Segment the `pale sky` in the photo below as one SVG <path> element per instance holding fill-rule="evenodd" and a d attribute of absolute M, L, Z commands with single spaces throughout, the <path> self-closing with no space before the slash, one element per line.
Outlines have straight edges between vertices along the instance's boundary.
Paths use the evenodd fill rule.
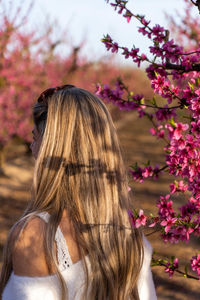
<path fill-rule="evenodd" d="M 89 58 L 95 59 L 108 54 L 104 44 L 100 41 L 104 34 L 110 34 L 113 39 L 123 46 L 132 47 L 134 43 L 135 46 L 141 48 L 141 52 L 147 52 L 149 44 L 148 39 L 137 32 L 137 26 L 141 25 L 134 19 L 129 23 L 120 15 L 104 0 L 36 0 L 29 20 L 32 27 L 40 31 L 44 20 L 48 16 L 47 21 L 51 22 L 56 19 L 60 23 L 60 28 L 67 29 L 68 33 L 67 40 L 71 42 L 76 46 L 84 40 L 85 40 L 85 45 L 82 51 L 83 54 L 87 54 Z M 159 24 L 167 27 L 168 22 L 164 14 L 164 11 L 171 15 L 175 16 L 177 11 L 183 14 L 184 6 L 184 0 L 129 0 L 127 7 L 135 13 L 144 14 L 147 20 L 152 20 L 152 24 Z M 118 53 L 115 58 L 119 63 L 125 60 Z M 16 4 L 24 2 L 21 0 L 13 0 Z M 62 51 L 67 52 L 67 48 L 62 47 Z M 29 0 L 25 0 L 26 4 L 31 2 Z M 196 11 L 197 17 L 200 17 L 196 9 Z M 23 4 L 23 8 L 25 8 L 25 4 Z"/>

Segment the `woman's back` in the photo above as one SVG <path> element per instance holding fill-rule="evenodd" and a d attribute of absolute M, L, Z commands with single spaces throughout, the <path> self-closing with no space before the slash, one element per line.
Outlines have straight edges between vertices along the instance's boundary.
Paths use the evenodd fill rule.
<path fill-rule="evenodd" d="M 60 300 L 65 300 L 67 296 L 66 285 L 68 289 L 68 298 L 72 299 L 75 291 L 80 292 L 82 283 L 86 281 L 83 296 L 79 296 L 75 299 L 104 300 L 124 300 L 128 299 L 135 300 L 152 300 L 156 299 L 150 266 L 152 248 L 143 237 L 141 229 L 132 226 L 128 211 L 134 206 L 128 190 L 128 173 L 125 166 L 116 129 L 106 105 L 96 96 L 86 90 L 70 85 L 65 85 L 60 87 L 51 88 L 42 92 L 33 108 L 33 141 L 31 148 L 36 161 L 34 170 L 30 201 L 21 218 L 11 230 L 4 249 L 3 265 L 0 280 L 0 297 L 5 287 L 4 300 L 20 298 L 25 300 L 36 299 L 57 299 L 61 291 Z M 30 221 L 39 212 L 48 212 L 50 216 L 48 222 L 38 221 L 37 217 Z M 74 229 L 75 235 L 63 215 L 64 207 L 68 212 Z M 17 239 L 17 244 L 12 239 L 12 235 L 17 227 L 21 230 L 13 236 Z M 145 254 L 143 263 L 143 244 L 145 244 Z M 54 286 L 56 295 L 51 297 Z M 17 246 L 13 252 L 13 243 Z M 62 229 L 66 239 L 63 238 Z"/>
<path fill-rule="evenodd" d="M 18 300 L 31 300 L 35 299 L 40 300 L 58 300 L 60 296 L 60 292 L 58 280 L 55 274 L 49 275 L 47 267 L 45 263 L 44 251 L 42 249 L 42 233 L 45 223 L 42 221 L 48 222 L 49 215 L 46 211 L 37 215 L 41 219 L 36 218 L 29 222 L 26 230 L 30 231 L 25 233 L 25 238 L 22 243 L 24 246 L 23 253 L 23 257 L 18 254 L 18 249 L 13 256 L 13 270 L 2 296 L 2 300 L 9 300 L 13 299 Z M 56 233 L 55 242 L 55 248 L 57 255 L 57 261 L 61 272 L 65 280 L 68 291 L 68 299 L 70 300 L 74 299 L 79 300 L 84 286 L 84 270 L 76 242 L 74 239 L 73 230 L 70 224 L 68 217 L 64 214 Z M 145 300 L 153 300 L 157 299 L 150 269 L 150 265 L 152 250 L 151 246 L 145 238 L 145 250 L 144 261 L 138 284 L 138 288 L 140 299 Z M 89 270 L 90 268 L 90 263 L 87 254 L 85 257 Z M 31 236 L 32 240 L 35 244 L 31 243 Z"/>
<path fill-rule="evenodd" d="M 19 299 L 49 299 L 47 300 L 55 299 L 59 299 L 60 292 L 58 282 L 55 274 L 49 275 L 47 266 L 45 262 L 44 251 L 42 248 L 42 241 L 44 221 L 48 223 L 49 215 L 46 211 L 45 213 L 38 214 L 39 220 L 37 217 L 30 221 L 26 228 L 23 240 L 16 244 L 16 250 L 13 256 L 13 270 L 2 296 L 2 300 Z M 55 250 L 57 254 L 57 260 L 60 272 L 61 272 L 66 282 L 68 290 L 69 299 L 74 299 L 75 292 L 81 292 L 81 286 L 84 280 L 84 275 L 82 265 L 82 261 L 78 252 L 78 248 L 72 234 L 68 218 L 64 216 L 57 230 L 55 240 Z M 89 262 L 86 255 L 86 261 L 89 267 Z M 65 243 L 67 239 L 68 244 Z"/>

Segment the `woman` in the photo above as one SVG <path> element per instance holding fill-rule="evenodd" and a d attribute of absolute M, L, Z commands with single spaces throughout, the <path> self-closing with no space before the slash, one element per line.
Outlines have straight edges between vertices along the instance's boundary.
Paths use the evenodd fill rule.
<path fill-rule="evenodd" d="M 128 193 L 128 180 L 115 127 L 107 108 L 101 100 L 89 92 L 71 85 L 67 85 L 44 91 L 38 99 L 33 109 L 34 129 L 33 128 L 34 139 L 31 148 L 36 161 L 35 165 L 32 189 L 32 198 L 21 218 L 11 229 L 4 250 L 3 264 L 0 282 L 0 294 L 3 300 L 40 300 L 75 299 L 122 300 L 126 299 L 155 300 L 156 296 L 150 266 L 152 248 L 139 229 L 132 228 L 127 211 L 131 208 L 131 204 Z"/>

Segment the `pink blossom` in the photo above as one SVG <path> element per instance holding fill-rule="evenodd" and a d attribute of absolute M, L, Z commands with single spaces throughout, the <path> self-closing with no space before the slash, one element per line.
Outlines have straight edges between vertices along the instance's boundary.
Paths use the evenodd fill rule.
<path fill-rule="evenodd" d="M 144 17 L 142 17 L 141 22 L 144 26 L 148 26 L 150 22 L 151 21 L 147 21 Z"/>
<path fill-rule="evenodd" d="M 132 226 L 138 228 L 143 225 L 144 227 L 146 224 L 147 218 L 144 214 L 144 211 L 140 209 L 139 212 L 139 213 L 136 217 L 136 215 L 134 216 L 133 212 L 129 210 L 128 213 L 131 220 Z"/>
<path fill-rule="evenodd" d="M 188 124 L 177 123 L 176 125 L 176 129 L 174 130 L 173 137 L 174 139 L 179 140 L 182 136 L 182 131 L 186 131 L 189 127 Z"/>
<path fill-rule="evenodd" d="M 151 37 L 151 33 L 147 30 L 145 26 L 143 27 L 139 27 L 138 32 L 143 34 L 144 36 L 147 35 L 150 39 Z"/>
<path fill-rule="evenodd" d="M 158 121 L 169 120 L 173 117 L 176 117 L 176 114 L 175 109 L 169 109 L 168 105 L 165 105 L 162 109 L 158 109 L 155 114 L 156 117 Z"/>
<path fill-rule="evenodd" d="M 114 52 L 118 52 L 118 42 L 117 44 L 116 42 L 112 44 L 112 50 L 111 50 L 114 54 Z"/>
<path fill-rule="evenodd" d="M 111 36 L 107 34 L 102 41 L 106 46 L 107 50 L 109 50 L 113 47 L 112 43 L 113 41 L 111 37 L 109 37 Z"/>
<path fill-rule="evenodd" d="M 139 214 L 139 216 L 136 220 L 136 226 L 135 224 L 136 228 L 137 228 L 141 226 L 141 225 L 145 226 L 146 224 L 147 217 L 145 216 L 143 210 L 140 209 Z"/>
<path fill-rule="evenodd" d="M 155 37 L 154 36 L 153 41 L 160 42 L 162 42 L 165 36 L 164 32 L 164 28 L 157 24 L 158 25 L 155 25 L 152 29 L 152 33 Z"/>
<path fill-rule="evenodd" d="M 173 218 L 170 216 L 168 216 L 165 221 L 164 219 L 160 224 L 163 226 L 165 226 L 165 229 L 164 229 L 167 234 L 171 228 L 171 227 L 177 220 L 177 218 Z"/>
<path fill-rule="evenodd" d="M 142 53 L 141 56 L 141 60 L 143 61 L 147 59 L 147 56 L 146 55 Z"/>
<path fill-rule="evenodd" d="M 132 13 L 128 10 L 126 8 L 126 12 L 123 16 L 127 19 L 128 24 L 129 23 L 132 17 Z"/>
<path fill-rule="evenodd" d="M 159 221 L 159 217 L 154 217 L 153 219 L 153 223 L 150 224 L 149 227 L 154 227 Z"/>
<path fill-rule="evenodd" d="M 153 170 L 151 166 L 147 166 L 149 167 L 144 168 L 142 172 L 142 176 L 145 178 L 149 177 L 153 175 Z"/>
<path fill-rule="evenodd" d="M 157 136 L 157 138 L 163 138 L 165 133 L 163 129 L 163 126 L 162 125 L 158 126 L 155 130 L 155 128 L 150 128 L 149 132 L 150 130 L 150 132 L 153 136 Z"/>
<path fill-rule="evenodd" d="M 174 212 L 173 207 L 172 208 L 173 203 L 172 201 L 168 201 L 170 197 L 169 193 L 168 195 L 164 196 L 160 196 L 160 200 L 158 201 L 157 202 L 157 207 L 159 208 L 159 212 L 158 212 L 161 218 L 163 218 L 165 220 L 168 216 L 172 217 L 174 216 Z"/>
<path fill-rule="evenodd" d="M 199 278 L 200 281 L 200 254 L 196 255 L 198 256 L 193 256 L 190 262 L 191 262 L 191 266 L 192 270 L 196 272 L 198 274 Z"/>
<path fill-rule="evenodd" d="M 169 263 L 171 262 L 168 262 L 166 268 L 165 267 L 165 272 L 169 274 L 169 277 L 172 277 L 174 273 L 174 272 L 178 267 L 178 258 L 176 258 L 172 261 L 174 262 Z"/>
<path fill-rule="evenodd" d="M 127 47 L 123 47 L 124 52 L 122 52 L 122 55 L 126 56 L 125 57 L 125 59 L 129 58 L 130 54 L 129 51 Z"/>
<path fill-rule="evenodd" d="M 188 189 L 188 185 L 186 184 L 184 184 L 184 182 L 182 180 L 178 182 L 175 182 L 175 184 L 170 184 L 171 193 L 170 191 L 171 195 L 172 194 L 176 192 L 184 192 Z"/>
<path fill-rule="evenodd" d="M 169 87 L 169 83 L 168 79 L 166 82 L 165 78 L 164 78 L 160 75 L 159 74 L 155 80 L 152 80 L 151 85 L 154 90 L 154 92 L 159 93 L 157 94 L 163 95 L 163 90 L 165 87 L 165 89 Z"/>
<path fill-rule="evenodd" d="M 139 48 L 132 48 L 129 54 L 133 59 L 136 58 L 139 51 Z"/>

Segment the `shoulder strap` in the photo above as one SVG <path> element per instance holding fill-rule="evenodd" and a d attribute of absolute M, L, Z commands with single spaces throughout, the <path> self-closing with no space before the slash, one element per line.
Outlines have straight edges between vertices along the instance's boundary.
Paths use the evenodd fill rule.
<path fill-rule="evenodd" d="M 57 257 L 60 270 L 61 271 L 62 271 L 68 268 L 73 264 L 69 253 L 66 241 L 62 232 L 60 228 L 60 226 L 58 226 L 55 237 L 55 239 L 57 246 Z M 40 217 L 47 223 L 48 221 L 50 216 L 48 212 L 41 212 L 36 215 Z"/>
<path fill-rule="evenodd" d="M 41 218 L 42 218 L 47 224 L 50 216 L 48 212 L 41 212 L 36 215 Z"/>

